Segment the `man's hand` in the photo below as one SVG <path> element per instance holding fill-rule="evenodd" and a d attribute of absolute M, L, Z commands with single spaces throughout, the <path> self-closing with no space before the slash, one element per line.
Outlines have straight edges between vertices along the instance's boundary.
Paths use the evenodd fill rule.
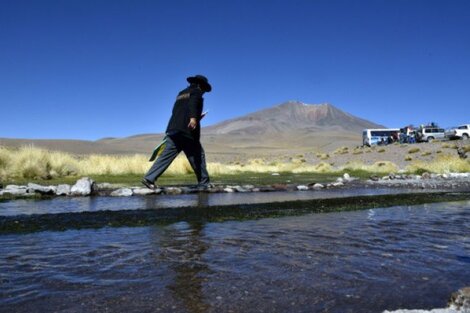
<path fill-rule="evenodd" d="M 191 118 L 189 123 L 188 126 L 189 129 L 194 130 L 197 126 L 197 122 L 196 118 Z"/>

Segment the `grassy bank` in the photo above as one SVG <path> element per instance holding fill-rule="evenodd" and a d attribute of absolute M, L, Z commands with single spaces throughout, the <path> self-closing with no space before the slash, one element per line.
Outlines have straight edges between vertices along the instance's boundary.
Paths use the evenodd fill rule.
<path fill-rule="evenodd" d="M 17 149 L 9 149 L 0 147 L 0 182 L 7 183 L 44 182 L 49 184 L 64 183 L 72 183 L 80 176 L 90 176 L 98 182 L 120 183 L 127 185 L 138 185 L 143 174 L 147 171 L 151 164 L 145 155 L 118 156 L 104 155 L 96 155 L 78 156 L 66 153 L 52 151 L 31 147 L 24 147 Z M 371 164 L 364 164 L 359 156 L 341 165 L 337 165 L 323 161 L 310 163 L 301 158 L 294 158 L 285 162 L 275 162 L 264 159 L 254 159 L 228 164 L 213 162 L 208 162 L 208 170 L 214 182 L 235 183 L 253 183 L 260 184 L 292 181 L 298 183 L 317 181 L 325 181 L 347 172 L 352 175 L 360 177 L 367 177 L 373 174 L 379 175 L 397 172 L 403 170 L 409 173 L 417 173 L 428 172 L 435 173 L 458 172 L 470 172 L 470 160 L 463 160 L 454 155 L 443 154 L 430 161 L 424 162 L 420 161 L 412 162 L 405 168 L 401 169 L 394 163 L 390 161 L 377 161 Z M 190 166 L 185 157 L 181 154 L 159 180 L 159 184 L 183 184 L 194 183 L 195 179 Z"/>

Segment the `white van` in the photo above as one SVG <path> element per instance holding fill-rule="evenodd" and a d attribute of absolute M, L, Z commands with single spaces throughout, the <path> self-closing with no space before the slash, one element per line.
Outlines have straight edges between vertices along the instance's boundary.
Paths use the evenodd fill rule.
<path fill-rule="evenodd" d="M 383 144 L 381 143 L 387 144 L 390 138 L 400 133 L 400 129 L 398 128 L 394 128 L 390 129 L 364 129 L 363 132 L 363 145 L 366 146 L 370 146 L 374 145 Z"/>

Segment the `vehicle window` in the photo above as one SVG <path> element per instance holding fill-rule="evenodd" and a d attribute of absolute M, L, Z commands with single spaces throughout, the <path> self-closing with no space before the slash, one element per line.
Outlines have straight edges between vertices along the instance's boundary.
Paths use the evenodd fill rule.
<path fill-rule="evenodd" d="M 458 129 L 467 129 L 467 126 L 465 125 L 463 126 L 459 126 Z"/>
<path fill-rule="evenodd" d="M 437 131 L 441 133 L 444 132 L 446 131 L 443 129 L 440 129 Z"/>

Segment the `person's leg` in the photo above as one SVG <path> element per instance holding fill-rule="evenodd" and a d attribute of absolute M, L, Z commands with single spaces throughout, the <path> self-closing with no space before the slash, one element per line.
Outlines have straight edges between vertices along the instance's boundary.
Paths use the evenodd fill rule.
<path fill-rule="evenodd" d="M 188 139 L 183 146 L 183 150 L 193 170 L 197 177 L 198 185 L 205 185 L 203 186 L 209 185 L 210 181 L 209 174 L 208 174 L 206 166 L 205 153 L 203 148 L 199 141 L 196 141 Z"/>
<path fill-rule="evenodd" d="M 181 150 L 181 147 L 178 145 L 177 138 L 172 138 L 168 135 L 165 148 L 161 155 L 157 159 L 144 177 L 148 182 L 154 183 L 156 179 L 158 179 L 169 166 L 172 162 L 177 156 Z"/>

